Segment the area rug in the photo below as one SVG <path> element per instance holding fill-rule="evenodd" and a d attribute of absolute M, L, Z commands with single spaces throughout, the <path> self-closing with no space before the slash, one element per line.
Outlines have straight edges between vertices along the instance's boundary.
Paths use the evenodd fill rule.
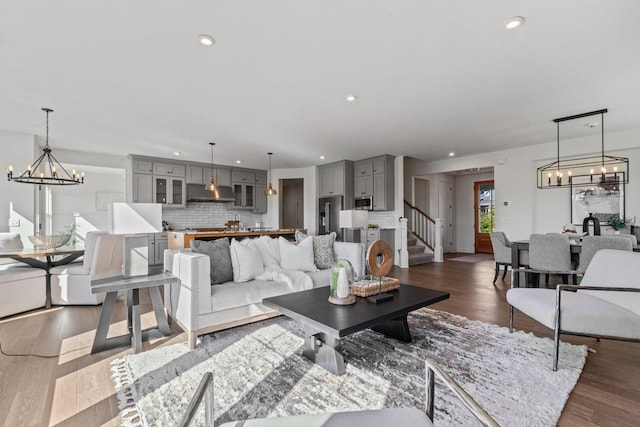
<path fill-rule="evenodd" d="M 482 261 L 486 261 L 488 260 L 493 261 L 494 259 L 493 255 L 489 254 L 477 254 L 475 255 L 471 255 L 453 258 L 448 259 L 451 261 L 455 261 L 464 262 L 474 263 Z"/>
<path fill-rule="evenodd" d="M 301 356 L 303 332 L 293 320 L 281 317 L 205 336 L 195 350 L 189 351 L 185 342 L 115 359 L 112 368 L 124 425 L 166 426 L 177 425 L 204 373 L 210 371 L 214 373 L 215 407 L 215 423 L 261 417 L 395 407 L 424 407 L 425 391 L 425 358 L 432 357 L 503 426 L 554 426 L 586 362 L 587 347 L 562 343 L 558 372 L 551 371 L 553 342 L 522 331 L 511 333 L 506 328 L 471 320 L 444 312 L 423 308 L 410 314 L 408 318 L 413 343 L 403 343 L 369 330 L 350 335 L 341 342 L 347 366 L 346 375 L 335 376 Z M 445 386 L 436 382 L 435 425 L 473 425 L 474 419 Z M 203 425 L 202 410 L 194 425 Z"/>

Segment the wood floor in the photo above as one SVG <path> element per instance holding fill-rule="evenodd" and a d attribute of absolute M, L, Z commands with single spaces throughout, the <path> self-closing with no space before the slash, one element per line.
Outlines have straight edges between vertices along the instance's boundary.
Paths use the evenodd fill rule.
<path fill-rule="evenodd" d="M 117 400 L 110 374 L 110 364 L 113 359 L 132 353 L 130 349 L 114 350 L 90 356 L 90 349 L 99 315 L 99 307 L 57 307 L 49 310 L 39 310 L 0 320 L 0 342 L 5 353 L 59 355 L 52 358 L 0 355 L 0 421 L 6 426 L 76 426 L 119 425 Z M 572 343 L 588 345 L 591 349 L 583 372 L 568 401 L 558 425 L 563 426 L 640 426 L 640 343 L 636 343 L 575 337 L 562 337 Z M 509 287 L 509 278 L 492 286 L 493 264 L 490 260 L 473 263 L 448 260 L 457 255 L 451 254 L 444 263 L 432 263 L 404 269 L 394 268 L 391 275 L 409 283 L 450 292 L 450 299 L 437 304 L 432 307 L 477 320 L 508 326 L 508 308 L 504 295 Z M 530 331 L 539 336 L 551 337 L 551 332 L 522 314 L 516 313 L 516 328 Z M 186 335 L 172 323 L 172 336 L 142 344 L 145 349 L 186 341 Z M 126 327 L 123 301 L 118 301 L 109 336 L 124 334 Z M 151 306 L 144 297 L 143 328 L 153 326 L 154 322 Z"/>

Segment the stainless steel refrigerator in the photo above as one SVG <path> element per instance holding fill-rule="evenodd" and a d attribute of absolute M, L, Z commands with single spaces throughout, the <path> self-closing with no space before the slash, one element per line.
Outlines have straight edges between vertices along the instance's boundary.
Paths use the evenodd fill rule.
<path fill-rule="evenodd" d="M 326 234 L 336 231 L 339 240 L 343 240 L 342 231 L 339 222 L 339 213 L 343 206 L 343 196 L 333 196 L 335 197 L 320 198 L 319 201 L 318 235 Z"/>

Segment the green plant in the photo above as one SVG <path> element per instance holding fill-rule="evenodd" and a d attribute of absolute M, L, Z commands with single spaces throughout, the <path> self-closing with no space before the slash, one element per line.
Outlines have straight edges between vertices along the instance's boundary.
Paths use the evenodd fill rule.
<path fill-rule="evenodd" d="M 480 232 L 486 233 L 490 232 L 495 231 L 495 207 L 491 207 L 488 212 L 482 212 L 480 218 Z"/>
<path fill-rule="evenodd" d="M 623 220 L 619 215 L 615 214 L 609 219 L 608 224 L 611 228 L 617 231 L 618 230 L 624 229 L 631 221 L 632 220 Z"/>
<path fill-rule="evenodd" d="M 74 245 L 74 247 L 77 243 L 77 240 L 75 232 L 76 232 L 76 224 L 77 223 L 73 222 L 68 224 L 63 227 L 62 231 L 59 232 L 60 235 L 70 236 L 70 239 L 68 243 L 70 245 Z"/>

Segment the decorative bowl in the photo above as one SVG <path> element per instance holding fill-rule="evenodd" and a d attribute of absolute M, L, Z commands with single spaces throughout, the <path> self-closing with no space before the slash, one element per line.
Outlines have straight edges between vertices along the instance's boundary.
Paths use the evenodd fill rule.
<path fill-rule="evenodd" d="M 31 242 L 36 248 L 43 249 L 51 249 L 59 247 L 67 244 L 70 239 L 71 235 L 38 235 L 34 236 L 27 236 Z"/>

